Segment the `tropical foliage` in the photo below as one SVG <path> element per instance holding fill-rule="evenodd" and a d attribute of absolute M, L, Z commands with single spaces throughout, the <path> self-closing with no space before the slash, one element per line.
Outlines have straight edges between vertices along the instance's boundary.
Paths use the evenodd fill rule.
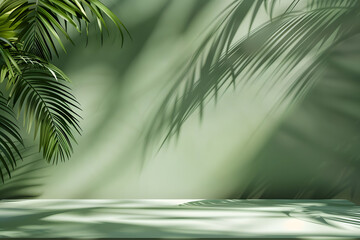
<path fill-rule="evenodd" d="M 80 134 L 79 115 L 80 106 L 67 84 L 70 80 L 62 71 L 50 62 L 54 55 L 59 56 L 59 48 L 66 53 L 65 40 L 74 43 L 69 32 L 71 27 L 79 33 L 85 32 L 88 36 L 90 23 L 95 22 L 103 40 L 104 30 L 109 32 L 106 17 L 117 27 L 120 32 L 122 45 L 126 29 L 120 20 L 103 4 L 98 0 L 2 0 L 0 4 L 0 66 L 1 70 L 0 79 L 1 87 L 0 104 L 0 176 L 4 182 L 4 173 L 10 175 L 16 164 L 16 160 L 21 157 L 20 150 L 22 141 L 14 114 L 22 118 L 28 132 L 34 131 L 34 138 L 39 137 L 39 150 L 42 150 L 43 156 L 48 162 L 64 161 L 70 157 L 73 150 L 72 143 L 76 142 L 74 132 Z"/>

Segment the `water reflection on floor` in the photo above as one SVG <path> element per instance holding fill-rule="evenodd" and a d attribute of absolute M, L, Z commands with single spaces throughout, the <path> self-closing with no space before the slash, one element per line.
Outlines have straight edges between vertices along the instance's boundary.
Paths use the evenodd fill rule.
<path fill-rule="evenodd" d="M 0 238 L 10 237 L 19 238 L 25 237 L 38 238 L 142 238 L 150 237 L 155 238 L 287 238 L 299 237 L 304 238 L 326 237 L 347 238 L 360 238 L 360 207 L 344 200 L 201 200 L 197 201 L 191 200 L 2 200 L 0 204 Z"/>

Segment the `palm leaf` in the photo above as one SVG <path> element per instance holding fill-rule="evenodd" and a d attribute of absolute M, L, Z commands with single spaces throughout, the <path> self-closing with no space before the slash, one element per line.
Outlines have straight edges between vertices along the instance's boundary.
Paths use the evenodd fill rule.
<path fill-rule="evenodd" d="M 80 109 L 79 105 L 74 96 L 70 93 L 69 88 L 65 83 L 66 77 L 61 71 L 54 66 L 37 58 L 32 58 L 28 56 L 18 56 L 17 59 L 22 70 L 22 74 L 17 75 L 11 86 L 10 96 L 14 105 L 18 110 L 18 115 L 23 111 L 24 124 L 26 124 L 26 129 L 30 132 L 34 124 L 34 139 L 39 133 L 39 150 L 42 149 L 44 158 L 48 161 L 58 162 L 69 158 L 72 152 L 72 142 L 76 141 L 72 131 L 80 132 L 79 120 L 80 116 L 72 108 Z"/>
<path fill-rule="evenodd" d="M 18 41 L 23 44 L 23 51 L 36 55 L 43 59 L 48 60 L 52 59 L 53 52 L 58 56 L 57 44 L 66 52 L 62 37 L 73 43 L 72 39 L 67 32 L 67 25 L 70 24 L 79 32 L 81 32 L 81 26 L 84 25 L 88 34 L 88 25 L 91 19 L 88 15 L 87 10 L 89 10 L 95 18 L 102 37 L 103 35 L 103 28 L 107 29 L 107 25 L 103 16 L 103 14 L 107 15 L 110 20 L 117 26 L 121 34 L 122 43 L 124 38 L 123 30 L 126 29 L 122 23 L 107 7 L 97 0 L 68 0 L 64 1 L 56 0 L 38 0 L 34 1 L 22 0 L 4 0 L 0 6 L 0 16 L 8 14 L 7 21 L 16 26 L 16 30 L 19 31 Z"/>
<path fill-rule="evenodd" d="M 12 53 L 12 51 L 16 50 L 16 48 L 8 39 L 1 37 L 0 38 L 0 64 L 1 70 L 0 79 L 0 83 L 2 83 L 6 77 L 10 77 L 8 78 L 14 77 L 16 73 L 21 73 L 20 69 L 18 65 L 14 59 Z"/>
<path fill-rule="evenodd" d="M 304 9 L 295 9 L 298 0 L 291 2 L 286 11 L 269 21 L 252 31 L 237 42 L 234 37 L 238 32 L 243 21 L 247 16 L 251 17 L 251 24 L 263 1 L 256 1 L 245 0 L 236 2 L 219 21 L 219 25 L 211 31 L 177 79 L 157 112 L 146 134 L 145 141 L 147 146 L 153 137 L 165 132 L 163 143 L 175 134 L 179 133 L 182 125 L 193 112 L 198 109 L 202 117 L 204 106 L 212 97 L 216 100 L 221 90 L 225 91 L 232 85 L 258 84 L 260 81 L 264 81 L 263 86 L 259 91 L 266 92 L 296 71 L 300 71 L 297 77 L 289 80 L 284 93 L 278 100 L 278 104 L 289 102 L 294 102 L 303 96 L 314 82 L 316 70 L 325 64 L 328 51 L 339 42 L 354 35 L 359 33 L 360 7 L 360 2 L 355 0 L 342 3 L 338 1 L 315 1 Z M 299 68 L 304 59 L 311 59 L 306 62 L 306 67 Z M 273 13 L 273 5 L 264 4 Z M 272 77 L 264 79 L 265 74 Z M 279 107 L 274 105 L 273 109 Z"/>
<path fill-rule="evenodd" d="M 12 25 L 12 23 L 8 21 L 9 14 L 3 14 L 1 15 L 0 16 L 0 37 L 3 38 L 7 39 L 8 41 L 13 42 L 17 40 L 17 35 L 15 30 L 16 26 Z"/>
<path fill-rule="evenodd" d="M 23 114 L 24 124 L 29 132 L 34 124 L 34 133 L 35 137 L 39 134 L 40 141 L 39 148 L 43 150 L 43 154 L 47 161 L 58 162 L 70 157 L 72 150 L 72 143 L 75 139 L 72 131 L 81 132 L 77 121 L 80 117 L 72 108 L 79 109 L 79 105 L 67 86 L 62 82 L 70 81 L 64 73 L 49 62 L 53 57 L 53 53 L 58 56 L 58 45 L 66 52 L 64 38 L 73 43 L 66 26 L 71 25 L 80 33 L 85 28 L 87 34 L 91 18 L 95 20 L 103 37 L 103 29 L 108 29 L 104 14 L 114 23 L 121 33 L 122 43 L 124 38 L 123 30 L 127 30 L 118 18 L 104 5 L 98 0 L 36 0 L 32 1 L 24 0 L 5 0 L 0 3 L 0 23 L 5 19 L 6 27 L 16 34 L 8 39 L 0 36 L 0 53 L 2 57 L 0 82 L 6 81 L 6 89 L 10 91 L 11 99 L 18 111 L 18 115 Z"/>
<path fill-rule="evenodd" d="M 15 123 L 16 119 L 12 109 L 8 106 L 7 101 L 0 91 L 0 177 L 4 183 L 4 170 L 11 178 L 11 169 L 14 170 L 15 165 L 16 167 L 17 155 L 21 158 L 21 155 L 19 151 L 19 148 L 16 142 L 22 143 L 22 139 L 18 131 L 19 130 Z"/>

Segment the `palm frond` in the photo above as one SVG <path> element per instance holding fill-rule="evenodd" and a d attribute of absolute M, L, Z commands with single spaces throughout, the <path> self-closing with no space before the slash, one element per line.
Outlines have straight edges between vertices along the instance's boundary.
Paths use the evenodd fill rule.
<path fill-rule="evenodd" d="M 291 2 L 286 11 L 252 31 L 237 42 L 235 38 L 243 21 L 247 16 L 251 18 L 251 24 L 263 1 L 242 0 L 237 2 L 220 20 L 218 26 L 213 29 L 176 80 L 173 87 L 168 94 L 157 112 L 146 134 L 145 140 L 148 145 L 150 140 L 159 133 L 165 133 L 163 143 L 172 136 L 179 133 L 182 125 L 195 110 L 199 109 L 201 119 L 204 107 L 209 100 L 217 97 L 231 86 L 260 83 L 260 81 L 265 81 L 261 91 L 266 92 L 292 72 L 299 71 L 301 72 L 287 84 L 283 95 L 278 100 L 279 104 L 290 98 L 290 102 L 300 98 L 314 81 L 315 70 L 325 63 L 328 50 L 341 41 L 359 33 L 360 7 L 360 2 L 355 0 L 344 3 L 337 1 L 315 1 L 316 4 L 309 4 L 306 9 L 294 10 L 298 1 Z M 268 11 L 274 12 L 272 4 L 264 4 Z M 305 67 L 299 69 L 300 64 L 304 59 L 308 59 Z M 262 78 L 265 74 L 269 75 L 266 80 Z"/>
<path fill-rule="evenodd" d="M 7 22 L 11 22 L 11 26 L 16 26 L 16 30 L 19 31 L 18 42 L 23 44 L 22 51 L 36 55 L 43 59 L 48 60 L 52 59 L 53 52 L 58 56 L 57 44 L 66 52 L 62 38 L 65 38 L 71 42 L 73 42 L 67 31 L 67 24 L 72 25 L 78 32 L 82 31 L 82 25 L 85 25 L 86 33 L 88 33 L 88 26 L 90 22 L 89 12 L 94 16 L 102 37 L 103 35 L 103 30 L 108 28 L 103 15 L 107 15 L 110 20 L 116 25 L 120 32 L 122 43 L 124 38 L 123 30 L 127 31 L 121 21 L 104 5 L 98 0 L 68 0 L 64 1 L 58 0 L 38 0 L 34 1 L 22 0 L 4 0 L 0 6 L 0 16 L 8 14 Z"/>
<path fill-rule="evenodd" d="M 74 130 L 80 134 L 79 116 L 72 108 L 80 109 L 79 105 L 74 96 L 70 93 L 69 88 L 65 83 L 67 77 L 57 68 L 51 64 L 34 57 L 24 56 L 17 56 L 16 58 L 23 73 L 17 75 L 8 85 L 10 89 L 10 98 L 13 104 L 18 110 L 18 115 L 22 112 L 27 131 L 30 132 L 33 124 L 34 126 L 34 138 L 39 134 L 40 143 L 39 144 L 39 150 L 42 149 L 44 158 L 48 161 L 58 162 L 69 158 L 72 152 L 72 141 L 76 141 L 72 131 Z"/>
<path fill-rule="evenodd" d="M 4 14 L 0 15 L 0 37 L 3 38 L 4 38 L 11 42 L 15 42 L 17 39 L 17 34 L 15 30 L 16 29 L 16 25 L 12 25 L 12 23 L 8 21 L 9 14 Z"/>
<path fill-rule="evenodd" d="M 21 157 L 17 143 L 22 143 L 22 139 L 19 133 L 19 130 L 15 123 L 16 119 L 14 114 L 12 110 L 7 103 L 7 99 L 3 96 L 0 91 L 0 177 L 4 183 L 4 173 L 7 173 L 10 178 L 11 176 L 11 169 L 13 170 L 17 163 L 16 162 L 19 157 Z"/>
<path fill-rule="evenodd" d="M 6 89 L 10 91 L 10 98 L 18 111 L 18 115 L 23 114 L 24 124 L 29 132 L 34 124 L 35 139 L 38 133 L 40 140 L 39 148 L 43 150 L 44 157 L 48 161 L 58 162 L 70 157 L 72 150 L 72 143 L 75 139 L 72 131 L 81 132 L 78 122 L 80 117 L 72 108 L 80 108 L 74 96 L 70 92 L 64 81 L 70 81 L 62 71 L 48 62 L 53 58 L 53 54 L 59 56 L 58 45 L 66 52 L 64 38 L 73 43 L 68 31 L 68 25 L 73 26 L 80 34 L 84 29 L 88 35 L 90 21 L 95 20 L 103 38 L 104 29 L 108 31 L 105 15 L 113 22 L 120 32 L 122 44 L 124 39 L 123 31 L 127 31 L 121 21 L 104 5 L 98 0 L 36 0 L 32 1 L 24 0 L 5 0 L 0 2 L 0 22 L 4 24 L 4 28 L 0 28 L 0 40 L 1 68 L 0 83 L 6 81 Z"/>
<path fill-rule="evenodd" d="M 16 50 L 16 48 L 8 39 L 1 37 L 0 38 L 0 64 L 1 70 L 0 79 L 0 83 L 2 83 L 6 77 L 10 77 L 14 77 L 16 73 L 20 73 L 21 72 L 19 67 L 17 63 L 14 59 L 12 53 L 12 51 Z M 6 72 L 8 76 L 5 75 Z"/>

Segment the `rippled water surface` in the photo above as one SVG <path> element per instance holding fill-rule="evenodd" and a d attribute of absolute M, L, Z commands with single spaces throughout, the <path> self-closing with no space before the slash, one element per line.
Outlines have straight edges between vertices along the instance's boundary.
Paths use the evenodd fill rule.
<path fill-rule="evenodd" d="M 44 238 L 55 237 L 78 238 L 126 238 L 130 237 L 139 238 L 149 237 L 156 238 L 222 238 L 226 237 L 237 238 L 290 238 L 301 237 L 305 238 L 320 237 L 355 238 L 360 237 L 360 207 L 344 200 L 199 200 L 62 200 L 2 200 L 0 204 L 0 237 L 23 237 Z"/>

